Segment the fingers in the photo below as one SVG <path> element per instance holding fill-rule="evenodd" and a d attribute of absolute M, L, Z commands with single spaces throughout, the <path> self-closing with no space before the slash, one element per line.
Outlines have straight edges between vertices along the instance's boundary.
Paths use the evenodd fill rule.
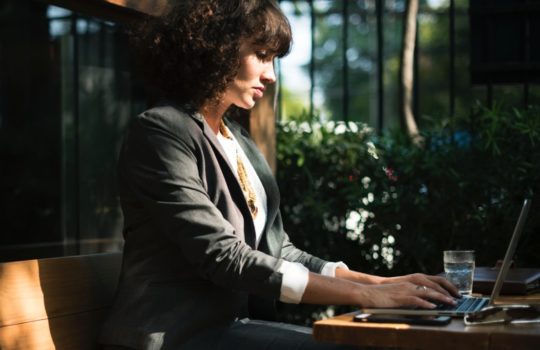
<path fill-rule="evenodd" d="M 427 278 L 425 284 L 427 287 L 436 291 L 449 297 L 453 296 L 452 295 L 451 292 L 450 292 L 441 285 L 442 284 L 437 281 L 434 281 L 429 278 Z"/>
<path fill-rule="evenodd" d="M 450 296 L 446 293 L 442 293 L 435 289 L 430 288 L 425 286 L 417 286 L 415 289 L 416 292 L 415 295 L 420 298 L 426 301 L 426 299 L 432 301 L 449 304 L 454 305 L 456 304 L 455 299 Z M 434 306 L 429 308 L 435 307 L 435 304 L 428 302 L 430 305 Z"/>
<path fill-rule="evenodd" d="M 427 276 L 429 280 L 437 284 L 437 285 L 440 289 L 444 288 L 446 293 L 450 292 L 449 296 L 450 295 L 460 298 L 461 296 L 458 289 L 444 277 L 436 276 Z"/>
<path fill-rule="evenodd" d="M 436 308 L 437 304 L 442 303 L 446 303 L 450 304 L 455 305 L 454 299 L 433 289 L 429 288 L 425 286 L 417 285 L 411 283 L 407 283 L 402 285 L 402 294 L 398 301 L 401 306 L 413 307 L 417 307 L 427 309 L 432 309 Z"/>
<path fill-rule="evenodd" d="M 412 275 L 413 283 L 420 285 L 424 285 L 427 287 L 437 291 L 442 294 L 444 294 L 448 296 L 461 297 L 457 288 L 447 280 L 444 277 L 438 276 L 419 274 Z"/>
<path fill-rule="evenodd" d="M 422 285 L 417 285 L 410 282 L 403 282 L 401 283 L 389 284 L 372 287 L 379 291 L 375 293 L 375 300 L 371 300 L 377 307 L 400 307 L 404 306 L 411 307 L 418 307 L 428 309 L 432 309 L 436 307 L 436 304 L 444 303 L 452 305 L 456 304 L 455 300 L 450 296 L 443 294 L 436 290 Z"/>
<path fill-rule="evenodd" d="M 435 308 L 436 304 L 443 303 L 451 305 L 457 305 L 453 295 L 459 295 L 457 289 L 445 279 L 439 276 L 433 276 L 421 274 L 415 274 L 398 277 L 389 278 L 382 284 L 372 286 L 379 292 L 369 298 L 369 303 L 379 307 L 412 306 L 429 309 Z"/>
<path fill-rule="evenodd" d="M 452 295 L 444 288 L 438 283 L 435 282 L 428 278 L 426 278 L 415 283 L 419 284 L 418 285 L 427 287 L 440 293 L 448 296 Z"/>

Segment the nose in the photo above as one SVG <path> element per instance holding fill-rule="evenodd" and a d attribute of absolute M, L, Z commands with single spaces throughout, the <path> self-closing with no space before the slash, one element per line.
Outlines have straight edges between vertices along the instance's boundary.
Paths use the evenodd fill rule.
<path fill-rule="evenodd" d="M 266 84 L 270 84 L 275 83 L 276 79 L 276 77 L 274 67 L 274 61 L 272 60 L 266 64 L 262 74 L 261 77 L 261 81 L 265 83 Z"/>

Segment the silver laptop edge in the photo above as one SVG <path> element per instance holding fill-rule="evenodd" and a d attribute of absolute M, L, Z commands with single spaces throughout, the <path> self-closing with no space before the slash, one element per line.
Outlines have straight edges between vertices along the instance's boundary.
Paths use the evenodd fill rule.
<path fill-rule="evenodd" d="M 525 199 L 523 206 L 512 236 L 510 243 L 508 247 L 501 267 L 496 280 L 495 285 L 492 291 L 489 302 L 488 307 L 494 304 L 496 298 L 498 298 L 499 294 L 507 275 L 520 237 L 531 205 L 531 199 Z"/>

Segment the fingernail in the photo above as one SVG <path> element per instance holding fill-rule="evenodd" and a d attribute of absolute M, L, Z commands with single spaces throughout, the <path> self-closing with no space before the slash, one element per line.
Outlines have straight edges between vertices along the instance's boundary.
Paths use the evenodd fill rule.
<path fill-rule="evenodd" d="M 432 309 L 436 308 L 436 305 L 432 303 L 428 303 L 430 304 L 430 308 Z"/>

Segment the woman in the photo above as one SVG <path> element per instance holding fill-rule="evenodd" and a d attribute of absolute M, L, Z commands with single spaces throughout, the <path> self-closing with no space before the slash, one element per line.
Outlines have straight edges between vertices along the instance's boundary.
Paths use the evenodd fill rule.
<path fill-rule="evenodd" d="M 119 159 L 119 191 L 125 219 L 125 242 L 123 264 L 116 300 L 100 337 L 103 344 L 139 349 L 290 348 L 326 348 L 324 344 L 314 344 L 307 328 L 253 319 L 268 319 L 274 301 L 389 307 L 407 305 L 429 308 L 435 306 L 427 300 L 452 303 L 457 290 L 443 278 L 419 274 L 390 278 L 373 276 L 350 270 L 341 262 L 326 262 L 294 247 L 283 229 L 279 209 L 279 193 L 270 169 L 245 131 L 224 116 L 233 107 L 249 109 L 263 96 L 266 86 L 275 82 L 273 60 L 287 54 L 291 41 L 290 26 L 279 8 L 272 0 L 186 0 L 170 10 L 167 16 L 144 26 L 135 37 L 152 85 L 162 102 L 135 119 L 126 137 Z"/>

